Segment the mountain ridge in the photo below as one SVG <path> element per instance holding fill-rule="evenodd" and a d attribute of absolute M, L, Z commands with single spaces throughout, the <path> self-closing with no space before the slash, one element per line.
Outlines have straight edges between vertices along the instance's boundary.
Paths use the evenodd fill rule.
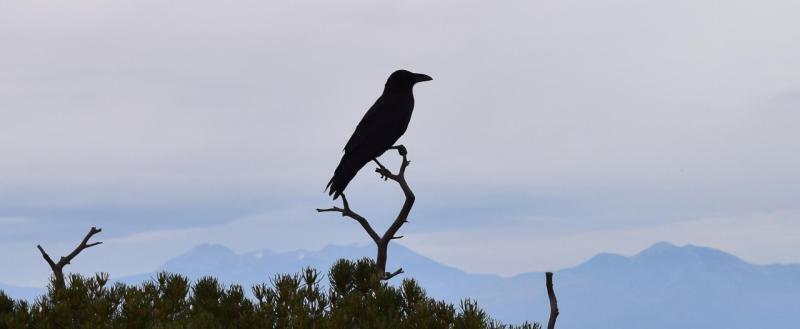
<path fill-rule="evenodd" d="M 716 249 L 692 245 L 677 246 L 667 242 L 659 242 L 631 256 L 602 252 L 575 266 L 555 271 L 555 284 L 562 315 L 559 319 L 559 327 L 567 329 L 594 328 L 697 328 L 707 329 L 768 327 L 773 328 L 793 328 L 800 320 L 800 264 L 754 265 L 731 254 Z M 472 273 L 439 263 L 399 244 L 391 246 L 388 268 L 404 267 L 406 277 L 413 277 L 433 297 L 457 303 L 462 298 L 473 298 L 491 315 L 505 322 L 518 323 L 526 320 L 545 322 L 549 308 L 544 285 L 544 274 L 540 272 L 521 273 L 511 277 Z M 300 250 L 279 252 L 263 249 L 239 254 L 222 245 L 202 244 L 164 263 L 157 271 L 116 279 L 128 283 L 140 283 L 159 271 L 182 273 L 194 279 L 211 274 L 226 283 L 237 283 L 247 287 L 255 283 L 268 282 L 275 273 L 296 273 L 306 266 L 314 267 L 324 273 L 337 258 L 373 257 L 374 249 L 372 245 L 327 246 L 317 251 Z"/>

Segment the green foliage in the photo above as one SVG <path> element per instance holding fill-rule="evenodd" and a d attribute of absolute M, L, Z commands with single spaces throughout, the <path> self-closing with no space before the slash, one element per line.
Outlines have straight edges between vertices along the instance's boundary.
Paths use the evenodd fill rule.
<path fill-rule="evenodd" d="M 138 286 L 130 286 L 119 283 L 109 287 L 107 274 L 98 274 L 93 277 L 70 275 L 65 289 L 56 289 L 52 282 L 46 294 L 32 303 L 12 299 L 0 291 L 0 329 L 71 329 L 118 328 L 123 329 L 146 328 L 168 329 L 189 328 L 195 329 L 260 328 L 317 328 L 321 329 L 354 328 L 442 328 L 465 329 L 479 328 L 508 329 L 541 329 L 538 324 L 524 324 L 520 326 L 502 325 L 491 319 L 475 302 L 468 299 L 461 302 L 459 307 L 428 297 L 425 291 L 412 279 L 405 279 L 397 288 L 379 280 L 372 260 L 365 259 L 358 261 L 339 260 L 329 271 L 327 288 L 323 287 L 321 274 L 312 268 L 293 275 L 278 275 L 268 284 L 264 283 L 252 287 L 252 299 L 247 297 L 243 288 L 238 285 L 224 286 L 213 277 L 203 277 L 192 284 L 185 276 L 160 272 L 155 278 Z"/>

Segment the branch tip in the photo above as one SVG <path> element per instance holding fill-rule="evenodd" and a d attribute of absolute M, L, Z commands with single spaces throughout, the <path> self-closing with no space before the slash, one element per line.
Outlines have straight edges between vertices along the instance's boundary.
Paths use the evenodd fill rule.
<path fill-rule="evenodd" d="M 404 272 L 402 268 L 400 268 L 394 272 L 390 273 L 391 272 L 385 272 L 384 275 L 384 280 L 388 280 Z"/>

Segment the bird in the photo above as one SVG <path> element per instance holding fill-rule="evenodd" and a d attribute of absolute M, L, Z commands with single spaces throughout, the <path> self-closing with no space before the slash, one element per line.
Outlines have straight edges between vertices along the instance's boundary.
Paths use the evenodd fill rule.
<path fill-rule="evenodd" d="M 375 160 L 389 149 L 393 148 L 395 143 L 406 131 L 409 124 L 414 107 L 413 87 L 416 83 L 433 80 L 430 76 L 401 69 L 394 72 L 388 77 L 383 92 L 362 118 L 343 150 L 344 154 L 341 159 L 326 187 L 326 191 L 335 200 L 342 194 L 347 186 L 361 168 L 371 161 Z"/>

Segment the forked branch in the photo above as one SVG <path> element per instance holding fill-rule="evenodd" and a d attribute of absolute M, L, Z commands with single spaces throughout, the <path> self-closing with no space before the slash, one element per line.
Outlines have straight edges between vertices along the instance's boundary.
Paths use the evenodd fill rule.
<path fill-rule="evenodd" d="M 359 215 L 350 208 L 346 197 L 342 193 L 343 207 L 334 207 L 323 209 L 317 209 L 318 212 L 338 212 L 357 221 L 361 225 L 377 246 L 377 254 L 376 265 L 382 275 L 382 280 L 388 280 L 404 272 L 402 268 L 392 272 L 386 272 L 386 266 L 388 247 L 389 242 L 394 239 L 399 239 L 403 237 L 395 235 L 406 222 L 415 201 L 415 196 L 409 186 L 405 178 L 406 168 L 411 164 L 407 157 L 407 152 L 404 146 L 400 145 L 390 148 L 397 150 L 402 157 L 402 161 L 401 166 L 397 174 L 393 173 L 379 162 L 375 160 L 378 167 L 374 170 L 381 175 L 381 179 L 395 181 L 400 185 L 405 197 L 405 201 L 397 216 L 386 232 L 382 235 L 378 235 L 365 218 Z"/>
<path fill-rule="evenodd" d="M 89 240 L 96 234 L 101 232 L 102 230 L 95 227 L 92 227 L 77 247 L 68 255 L 60 257 L 59 262 L 54 262 L 41 245 L 36 245 L 43 257 L 50 267 L 54 274 L 56 287 L 55 288 L 60 289 L 65 287 L 63 268 L 71 262 L 79 253 L 88 248 L 101 244 L 103 242 L 95 242 L 89 243 Z"/>
<path fill-rule="evenodd" d="M 319 212 L 340 212 L 343 217 L 349 217 L 357 221 L 364 229 L 373 240 L 375 243 L 379 243 L 381 238 L 371 226 L 367 220 L 362 216 L 353 211 L 350 207 L 345 195 L 341 194 L 343 202 L 343 208 L 337 207 L 335 206 L 331 208 L 323 209 L 315 209 Z"/>

